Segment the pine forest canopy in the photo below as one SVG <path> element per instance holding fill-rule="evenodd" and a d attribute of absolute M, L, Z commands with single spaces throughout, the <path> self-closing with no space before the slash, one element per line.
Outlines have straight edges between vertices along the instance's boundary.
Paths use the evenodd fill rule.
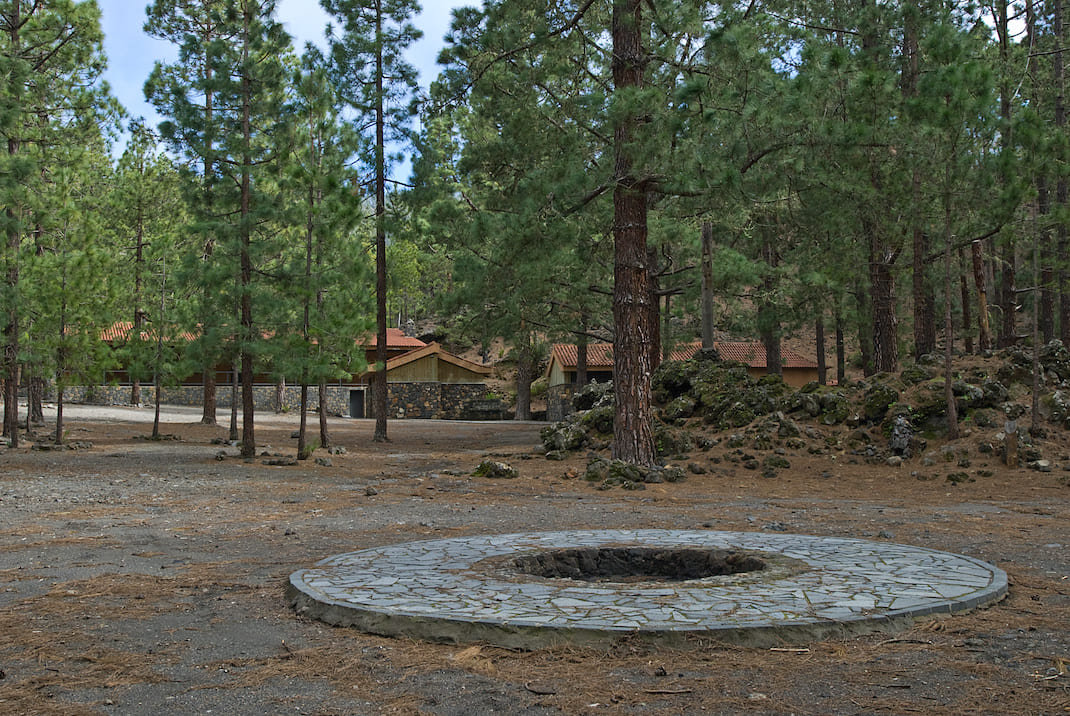
<path fill-rule="evenodd" d="M 1058 337 L 1070 341 L 1064 5 L 1056 2 L 888 2 L 633 0 L 492 0 L 453 12 L 437 80 L 423 93 L 400 53 L 417 37 L 413 0 L 321 0 L 333 23 L 327 49 L 297 52 L 276 18 L 273 0 L 154 0 L 144 31 L 175 46 L 178 61 L 156 64 L 144 92 L 164 120 L 158 128 L 126 121 L 99 77 L 105 61 L 96 3 L 0 0 L 3 160 L 4 433 L 17 445 L 19 385 L 29 388 L 32 418 L 46 386 L 92 381 L 117 359 L 131 367 L 133 403 L 146 380 L 158 387 L 196 372 L 205 375 L 203 420 L 216 421 L 214 365 L 234 365 L 250 392 L 255 374 L 283 374 L 308 389 L 352 369 L 352 337 L 412 319 L 430 319 L 459 342 L 506 338 L 518 365 L 518 417 L 526 415 L 531 385 L 549 342 L 615 342 L 616 456 L 644 465 L 654 461 L 649 376 L 669 346 L 719 331 L 761 339 L 775 373 L 782 338 L 800 330 L 817 333 L 821 357 L 826 329 L 852 337 L 858 355 L 837 351 L 839 373 L 851 361 L 866 374 L 895 370 L 906 360 L 958 345 L 970 351 Z M 119 356 L 90 338 L 120 319 L 158 336 L 196 329 L 200 339 L 182 350 L 134 342 Z M 242 396 L 243 451 L 255 450 L 252 392 Z M 412 185 L 390 181 L 389 166 L 399 153 L 413 157 Z M 132 136 L 122 154 L 110 147 L 121 127 Z M 319 444 L 330 444 L 322 420 Z"/>

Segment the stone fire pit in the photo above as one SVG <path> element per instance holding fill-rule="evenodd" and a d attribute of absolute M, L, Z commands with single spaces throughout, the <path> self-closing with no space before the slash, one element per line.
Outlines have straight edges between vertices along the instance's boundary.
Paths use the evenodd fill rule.
<path fill-rule="evenodd" d="M 334 556 L 291 575 L 288 596 L 298 613 L 340 626 L 354 626 L 370 633 L 452 642 L 480 641 L 513 648 L 538 648 L 562 643 L 607 644 L 625 636 L 680 645 L 699 637 L 757 646 L 795 643 L 905 627 L 919 617 L 962 612 L 998 601 L 1007 591 L 1007 575 L 997 567 L 969 557 L 905 545 L 850 539 L 786 534 L 666 530 L 579 530 L 482 536 L 414 542 L 362 550 Z"/>

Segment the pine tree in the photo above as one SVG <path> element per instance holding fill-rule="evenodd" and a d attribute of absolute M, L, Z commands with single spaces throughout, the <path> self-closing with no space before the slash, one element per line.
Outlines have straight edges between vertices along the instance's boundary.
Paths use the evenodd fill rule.
<path fill-rule="evenodd" d="M 159 18 L 151 15 L 149 28 L 164 28 L 171 40 L 180 42 L 180 59 L 191 60 L 190 65 L 157 66 L 145 89 L 161 113 L 171 118 L 161 125 L 161 133 L 176 149 L 201 166 L 205 192 L 198 205 L 200 219 L 192 228 L 206 238 L 194 272 L 211 309 L 217 317 L 198 326 L 205 349 L 202 364 L 207 375 L 223 354 L 217 346 L 228 345 L 232 359 L 241 365 L 242 455 L 247 458 L 255 454 L 254 360 L 270 328 L 262 330 L 255 322 L 255 308 L 275 305 L 277 297 L 259 279 L 271 275 L 268 266 L 279 260 L 279 214 L 276 198 L 280 162 L 288 155 L 288 148 L 280 145 L 290 139 L 286 109 L 290 39 L 274 18 L 275 0 L 222 0 L 194 7 L 181 3 L 158 4 Z M 206 419 L 214 419 L 214 401 L 206 398 Z"/>
<path fill-rule="evenodd" d="M 225 16 L 226 0 L 205 0 L 201 2 L 186 0 L 156 0 L 148 9 L 144 31 L 151 36 L 170 41 L 179 48 L 178 62 L 170 64 L 157 63 L 145 86 L 145 95 L 161 115 L 172 118 L 160 125 L 160 133 L 176 153 L 190 163 L 190 173 L 199 172 L 198 181 L 188 186 L 197 196 L 189 201 L 195 223 L 191 227 L 202 239 L 201 260 L 208 262 L 214 253 L 216 238 L 209 228 L 216 216 L 215 202 L 220 180 L 217 145 L 226 128 L 217 113 L 218 73 L 234 60 L 230 43 L 235 30 Z M 222 355 L 219 338 L 222 330 L 217 317 L 228 314 L 217 304 L 207 284 L 200 298 L 197 321 L 201 335 L 196 347 L 201 354 L 198 366 L 203 375 L 202 424 L 215 425 L 217 404 L 215 368 Z"/>
<path fill-rule="evenodd" d="M 352 197 L 354 179 L 348 165 L 358 138 L 349 126 L 341 122 L 338 112 L 339 99 L 330 82 L 327 65 L 318 49 L 309 47 L 304 54 L 294 84 L 297 125 L 286 190 L 294 195 L 303 235 L 303 251 L 293 272 L 300 295 L 300 328 L 286 362 L 300 377 L 301 400 L 298 459 L 305 459 L 312 453 L 306 434 L 309 386 L 318 386 L 319 446 L 326 449 L 332 445 L 327 423 L 326 385 L 328 380 L 362 371 L 363 355 L 353 355 L 354 337 L 367 334 L 367 293 L 361 288 L 366 275 L 363 248 L 352 234 L 361 215 Z"/>
<path fill-rule="evenodd" d="M 362 158 L 371 169 L 374 198 L 376 273 L 376 341 L 378 349 L 378 363 L 373 377 L 372 390 L 375 419 L 374 441 L 387 441 L 388 386 L 385 365 L 387 325 L 386 305 L 387 299 L 387 227 L 388 143 L 405 142 L 409 133 L 409 123 L 416 110 L 412 99 L 417 85 L 415 69 L 401 58 L 403 51 L 422 35 L 410 21 L 421 10 L 416 0 L 321 0 L 321 6 L 341 23 L 342 35 L 330 34 L 331 55 L 340 89 L 345 99 L 357 114 L 356 122 L 368 130 L 367 147 Z"/>
<path fill-rule="evenodd" d="M 15 447 L 18 443 L 18 388 L 20 376 L 20 335 L 23 329 L 20 267 L 26 246 L 37 225 L 47 222 L 47 178 L 53 167 L 48 164 L 51 149 L 65 144 L 84 146 L 99 134 L 99 125 L 110 104 L 97 83 L 104 66 L 99 14 L 95 3 L 64 0 L 46 3 L 7 0 L 0 4 L 0 74 L 5 78 L 0 93 L 0 133 L 7 144 L 0 160 L 0 191 L 3 196 L 3 244 L 0 258 L 3 281 L 0 305 L 3 316 L 4 433 Z"/>
<path fill-rule="evenodd" d="M 103 372 L 116 363 L 116 355 L 101 339 L 102 332 L 113 323 L 119 303 L 120 282 L 101 279 L 118 273 L 117 253 L 108 242 L 106 216 L 98 209 L 106 203 L 111 177 L 109 161 L 100 137 L 87 148 L 73 144 L 59 145 L 48 153 L 49 177 L 46 211 L 42 212 L 35 226 L 33 254 L 24 265 L 28 288 L 23 293 L 23 306 L 29 318 L 25 358 L 33 371 L 47 371 L 55 380 L 57 414 L 54 442 L 61 444 L 64 438 L 64 389 L 69 385 L 98 383 Z"/>
<path fill-rule="evenodd" d="M 186 223 L 180 178 L 168 158 L 159 151 L 156 135 L 139 119 L 129 124 L 129 142 L 118 162 L 110 205 L 110 215 L 117 225 L 122 256 L 128 257 L 133 280 L 129 296 L 130 313 L 125 317 L 131 325 L 125 351 L 131 385 L 130 403 L 135 406 L 142 403 L 141 382 L 161 373 L 155 361 L 159 352 L 155 338 L 162 330 L 158 323 L 149 331 L 149 315 L 157 312 L 161 292 L 156 287 L 161 270 L 165 268 L 176 228 Z M 171 255 L 171 264 L 177 264 L 176 257 Z M 157 321 L 165 319 L 160 314 Z"/>

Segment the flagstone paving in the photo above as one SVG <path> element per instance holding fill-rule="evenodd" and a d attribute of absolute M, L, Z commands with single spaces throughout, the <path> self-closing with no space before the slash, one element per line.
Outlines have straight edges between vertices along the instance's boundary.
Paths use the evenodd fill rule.
<path fill-rule="evenodd" d="M 289 597 L 299 613 L 337 625 L 354 626 L 372 633 L 454 642 L 482 641 L 508 647 L 533 648 L 562 643 L 605 644 L 626 636 L 681 644 L 696 636 L 758 646 L 796 643 L 879 630 L 895 631 L 922 617 L 962 612 L 998 601 L 1007 591 L 1007 575 L 995 566 L 966 556 L 899 544 L 853 539 L 784 534 L 643 529 L 539 532 L 420 541 L 357 551 L 331 557 L 290 575 Z M 533 577 L 510 569 L 510 557 L 567 548 L 629 546 L 742 551 L 759 556 L 769 564 L 763 571 L 679 581 L 601 582 Z"/>

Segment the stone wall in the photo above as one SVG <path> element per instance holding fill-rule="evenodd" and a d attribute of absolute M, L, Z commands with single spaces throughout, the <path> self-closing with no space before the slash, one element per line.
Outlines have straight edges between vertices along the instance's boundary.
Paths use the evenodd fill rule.
<path fill-rule="evenodd" d="M 389 418 L 428 419 L 432 418 L 453 419 L 487 419 L 486 411 L 473 411 L 473 406 L 485 397 L 488 388 L 483 384 L 389 383 Z M 106 386 L 70 386 L 64 389 L 64 402 L 100 405 L 129 405 L 131 389 L 129 385 L 110 385 Z M 374 403 L 368 386 L 332 385 L 326 388 L 328 414 L 336 416 L 348 415 L 350 407 L 350 391 L 361 388 L 366 390 L 365 407 L 366 417 L 374 418 Z M 199 386 L 166 387 L 162 392 L 162 404 L 197 406 L 202 404 L 203 389 Z M 257 411 L 272 412 L 276 410 L 276 385 L 255 385 L 254 390 L 254 406 Z M 297 411 L 300 407 L 300 387 L 287 385 L 283 397 L 283 411 Z M 220 410 L 229 410 L 231 403 L 231 390 L 228 384 L 217 389 L 217 405 Z M 151 384 L 143 385 L 140 394 L 144 405 L 154 404 L 154 391 Z M 318 405 L 318 388 L 309 387 L 309 409 L 314 410 Z M 55 390 L 51 387 L 46 399 L 55 401 Z M 238 398 L 240 407 L 241 395 L 239 390 Z"/>
<path fill-rule="evenodd" d="M 574 389 L 571 384 L 560 384 L 548 388 L 546 397 L 547 403 L 547 420 L 550 422 L 556 422 L 560 421 L 573 412 L 572 405 L 572 400 Z"/>
<path fill-rule="evenodd" d="M 401 419 L 405 418 L 414 419 L 439 417 L 441 384 L 437 383 L 389 383 L 388 388 L 388 419 Z M 375 402 L 372 396 L 373 391 L 369 389 L 365 407 L 366 417 L 375 418 Z"/>
<path fill-rule="evenodd" d="M 131 390 L 130 385 L 111 385 L 107 386 L 70 386 L 64 389 L 64 402 L 100 405 L 129 405 Z M 203 389 L 198 385 L 163 388 L 161 404 L 188 406 L 201 406 L 203 401 Z M 340 416 L 348 413 L 350 386 L 326 386 L 327 414 Z M 273 385 L 256 385 L 254 389 L 254 408 L 259 411 L 272 412 L 276 410 L 277 388 Z M 300 407 L 300 386 L 287 386 L 284 392 L 282 410 L 287 411 L 297 411 Z M 231 408 L 231 386 L 219 386 L 217 390 L 217 407 L 222 410 Z M 146 406 L 154 404 L 154 389 L 150 383 L 141 385 L 141 399 Z M 318 389 L 310 386 L 308 400 L 310 409 L 318 408 Z M 55 390 L 51 387 L 47 399 L 55 400 Z M 238 402 L 240 408 L 242 397 L 239 389 Z"/>
<path fill-rule="evenodd" d="M 487 388 L 485 384 L 442 384 L 441 406 L 443 417 L 447 419 L 474 420 L 502 419 L 504 412 L 504 408 L 499 401 L 490 401 L 484 400 L 487 393 Z M 497 411 L 493 409 L 489 402 L 496 402 Z"/>
<path fill-rule="evenodd" d="M 428 419 L 432 418 L 445 419 L 480 419 L 480 415 L 473 415 L 471 407 L 474 403 L 483 399 L 487 391 L 485 384 L 406 383 L 390 383 L 388 387 L 389 401 L 389 418 Z M 374 406 L 370 390 L 366 406 L 366 415 L 374 418 Z"/>

